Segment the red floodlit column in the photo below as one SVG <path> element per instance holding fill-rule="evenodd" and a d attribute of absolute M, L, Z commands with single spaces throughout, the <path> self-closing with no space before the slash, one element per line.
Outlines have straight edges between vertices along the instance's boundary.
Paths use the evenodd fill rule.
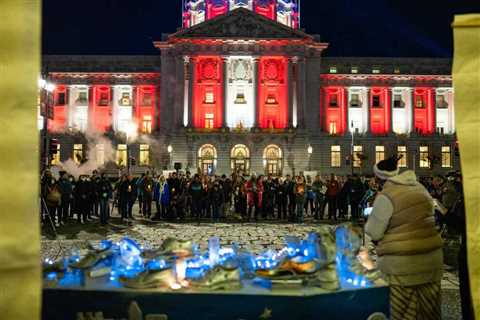
<path fill-rule="evenodd" d="M 415 88 L 413 95 L 414 105 L 413 104 L 414 112 L 414 124 L 415 132 L 418 132 L 420 134 L 430 134 L 434 133 L 435 129 L 435 102 L 435 92 L 434 88 Z"/>
<path fill-rule="evenodd" d="M 156 91 L 154 85 L 140 85 L 135 87 L 135 97 L 134 114 L 137 124 L 140 133 L 148 134 L 155 130 L 156 124 L 155 112 L 156 96 Z"/>
<path fill-rule="evenodd" d="M 261 57 L 259 62 L 258 97 L 258 111 L 259 127 L 264 129 L 268 128 L 283 129 L 287 127 L 288 119 L 288 86 L 287 82 L 288 62 L 288 58 L 284 57 Z"/>
<path fill-rule="evenodd" d="M 276 20 L 276 1 L 274 0 L 255 0 L 254 5 L 254 10 L 256 13 L 266 17 L 272 20 Z"/>
<path fill-rule="evenodd" d="M 62 85 L 57 85 L 53 94 L 53 99 L 51 100 L 53 111 L 54 118 L 48 121 L 48 130 L 52 132 L 60 132 L 66 129 L 67 116 L 68 100 L 68 91 L 66 86 Z"/>
<path fill-rule="evenodd" d="M 385 87 L 372 87 L 370 93 L 370 129 L 372 134 L 377 135 L 384 135 L 390 132 L 390 110 L 391 100 L 389 88 Z"/>
<path fill-rule="evenodd" d="M 321 89 L 321 114 L 325 121 L 323 130 L 331 134 L 341 135 L 345 133 L 347 128 L 346 124 L 347 112 L 347 90 L 343 87 L 325 87 Z"/>
<path fill-rule="evenodd" d="M 192 109 L 193 119 L 193 124 L 195 128 L 210 129 L 222 128 L 223 107 L 223 81 L 222 58 L 219 56 L 202 56 L 195 59 L 193 110 Z"/>
<path fill-rule="evenodd" d="M 111 128 L 112 122 L 112 101 L 111 90 L 110 86 L 106 85 L 94 85 L 92 90 L 91 111 L 91 116 L 93 128 L 95 130 L 102 133 L 107 131 Z"/>
<path fill-rule="evenodd" d="M 229 0 L 206 0 L 206 16 L 207 20 L 212 19 L 218 16 L 223 15 L 227 13 L 229 8 L 228 1 Z"/>

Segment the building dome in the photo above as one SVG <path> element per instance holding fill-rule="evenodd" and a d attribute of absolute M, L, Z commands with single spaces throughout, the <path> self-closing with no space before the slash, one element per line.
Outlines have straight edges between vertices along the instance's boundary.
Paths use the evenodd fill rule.
<path fill-rule="evenodd" d="M 221 15 L 225 14 L 230 11 L 239 8 L 245 8 L 253 11 L 270 19 L 296 29 L 300 26 L 300 0 L 183 0 L 183 27 L 188 28 Z"/>

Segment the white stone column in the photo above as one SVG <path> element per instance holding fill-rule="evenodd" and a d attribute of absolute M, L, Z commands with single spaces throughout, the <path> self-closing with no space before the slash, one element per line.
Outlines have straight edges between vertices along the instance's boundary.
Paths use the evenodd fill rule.
<path fill-rule="evenodd" d="M 223 55 L 222 60 L 222 72 L 223 76 L 222 83 L 223 86 L 222 99 L 223 104 L 222 109 L 222 128 L 226 128 L 227 126 L 227 108 L 228 86 L 228 57 Z"/>
<path fill-rule="evenodd" d="M 184 127 L 188 127 L 189 125 L 189 106 L 190 98 L 189 100 L 190 86 L 189 84 L 190 80 L 190 76 L 189 72 L 190 64 L 190 60 L 189 56 L 184 56 L 184 98 L 183 105 L 184 103 L 183 112 L 183 123 Z"/>
<path fill-rule="evenodd" d="M 188 106 L 188 126 L 193 126 L 193 114 L 194 94 L 194 88 L 196 64 L 196 59 L 190 56 L 189 61 L 189 78 L 190 76 L 189 83 L 189 93 L 190 91 Z"/>
<path fill-rule="evenodd" d="M 258 101 L 259 79 L 259 62 L 260 58 L 258 57 L 254 57 L 253 60 L 253 89 L 254 111 L 254 128 L 258 128 L 259 126 L 259 105 Z"/>
<path fill-rule="evenodd" d="M 295 129 L 298 125 L 298 67 L 299 69 L 298 60 L 298 56 L 297 58 L 296 56 L 291 58 L 292 66 L 292 77 L 291 81 L 292 89 L 292 125 Z"/>

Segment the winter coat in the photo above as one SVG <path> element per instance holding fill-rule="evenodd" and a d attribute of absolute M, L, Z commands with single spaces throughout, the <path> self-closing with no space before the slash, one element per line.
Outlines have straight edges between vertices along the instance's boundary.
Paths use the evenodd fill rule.
<path fill-rule="evenodd" d="M 168 182 L 165 182 L 162 189 L 160 199 L 162 205 L 167 206 L 170 204 L 170 188 L 168 184 Z"/>

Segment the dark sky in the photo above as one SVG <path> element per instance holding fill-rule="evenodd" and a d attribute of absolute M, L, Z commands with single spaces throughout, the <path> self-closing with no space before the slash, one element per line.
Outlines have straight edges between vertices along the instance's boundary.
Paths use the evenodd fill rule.
<path fill-rule="evenodd" d="M 326 54 L 330 56 L 378 56 L 401 57 L 450 57 L 452 53 L 452 31 L 450 27 L 454 14 L 480 12 L 480 0 L 328 0 L 302 0 L 302 26 L 308 33 L 321 35 L 322 41 L 331 42 Z M 173 33 L 181 24 L 181 0 L 43 0 L 43 53 L 48 54 L 154 54 L 158 53 L 152 44 L 152 40 L 159 40 L 162 33 Z"/>

